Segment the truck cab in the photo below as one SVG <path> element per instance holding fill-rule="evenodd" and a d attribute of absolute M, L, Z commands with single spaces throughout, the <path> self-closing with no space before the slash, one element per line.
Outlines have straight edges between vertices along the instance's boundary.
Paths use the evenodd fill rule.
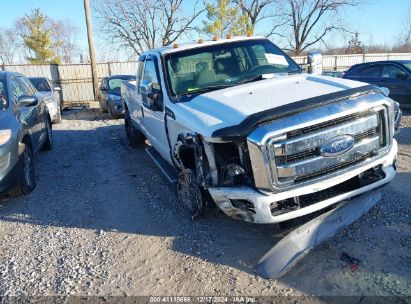
<path fill-rule="evenodd" d="M 180 201 L 194 217 L 201 215 L 211 203 L 216 205 L 226 214 L 236 219 L 257 223 L 278 223 L 330 208 L 360 195 L 374 191 L 394 178 L 397 143 L 393 137 L 395 130 L 395 118 L 400 116 L 395 103 L 378 87 L 355 81 L 305 73 L 293 60 L 270 41 L 261 37 L 239 37 L 168 46 L 146 52 L 139 58 L 136 81 L 123 81 L 121 91 L 125 112 L 125 127 L 129 144 L 134 147 L 143 146 L 147 138 L 156 162 L 171 180 L 174 171 Z"/>

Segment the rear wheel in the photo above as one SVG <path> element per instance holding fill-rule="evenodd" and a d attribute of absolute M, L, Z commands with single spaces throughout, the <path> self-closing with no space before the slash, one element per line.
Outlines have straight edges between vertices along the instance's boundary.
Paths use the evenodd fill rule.
<path fill-rule="evenodd" d="M 15 197 L 26 195 L 32 191 L 36 187 L 34 166 L 33 159 L 33 154 L 30 146 L 25 142 L 25 147 L 18 164 L 19 168 L 19 181 L 17 185 L 8 192 L 8 196 Z"/>
<path fill-rule="evenodd" d="M 131 118 L 127 108 L 125 114 L 125 124 L 124 122 L 127 141 L 127 143 L 130 147 L 135 148 L 141 147 L 143 146 L 145 142 L 145 138 L 142 132 L 141 132 L 134 127 Z"/>

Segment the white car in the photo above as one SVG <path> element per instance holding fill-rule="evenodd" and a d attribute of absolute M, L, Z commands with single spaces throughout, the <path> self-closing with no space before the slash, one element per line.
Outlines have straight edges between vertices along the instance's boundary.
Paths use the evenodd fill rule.
<path fill-rule="evenodd" d="M 30 77 L 28 78 L 40 94 L 43 96 L 48 108 L 51 119 L 53 123 L 61 123 L 61 102 L 60 95 L 61 87 L 54 87 L 49 80 L 45 77 Z"/>
<path fill-rule="evenodd" d="M 357 206 L 376 201 L 378 189 L 392 180 L 396 173 L 397 142 L 393 139 L 396 113 L 395 103 L 380 88 L 355 81 L 305 73 L 293 60 L 267 39 L 260 37 L 239 37 L 164 47 L 146 52 L 139 59 L 136 82 L 123 82 L 121 90 L 125 108 L 125 127 L 130 146 L 142 145 L 146 137 L 152 146 L 149 150 L 151 156 L 172 181 L 174 171 L 177 175 L 177 187 L 180 200 L 194 216 L 200 215 L 210 202 L 214 203 L 226 214 L 234 218 L 257 223 L 279 223 L 319 211 L 324 212 L 348 202 Z"/>

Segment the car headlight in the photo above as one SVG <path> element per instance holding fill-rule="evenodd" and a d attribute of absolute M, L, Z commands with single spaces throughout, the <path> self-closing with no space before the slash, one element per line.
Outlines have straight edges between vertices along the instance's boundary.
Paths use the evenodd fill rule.
<path fill-rule="evenodd" d="M 0 130 L 0 146 L 6 144 L 11 138 L 12 133 L 11 130 L 7 129 L 5 130 Z"/>
<path fill-rule="evenodd" d="M 121 97 L 116 95 L 110 95 L 110 99 L 114 101 L 121 101 Z"/>

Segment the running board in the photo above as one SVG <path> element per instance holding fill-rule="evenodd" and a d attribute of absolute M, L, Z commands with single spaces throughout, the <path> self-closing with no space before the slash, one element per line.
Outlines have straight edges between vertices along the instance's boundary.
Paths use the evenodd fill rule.
<path fill-rule="evenodd" d="M 175 169 L 161 157 L 159 153 L 152 147 L 149 147 L 145 149 L 147 153 L 153 161 L 156 164 L 167 179 L 172 184 L 177 182 L 177 173 Z"/>

